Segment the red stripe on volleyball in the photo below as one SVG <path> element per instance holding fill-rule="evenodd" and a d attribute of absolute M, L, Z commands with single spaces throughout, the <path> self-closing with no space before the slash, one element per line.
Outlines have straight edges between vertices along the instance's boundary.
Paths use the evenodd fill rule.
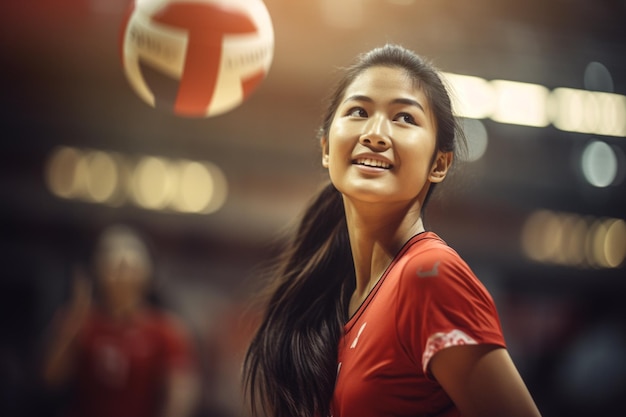
<path fill-rule="evenodd" d="M 188 42 L 184 68 L 174 109 L 175 113 L 190 116 L 205 116 L 216 86 L 222 52 L 222 42 L 225 34 L 237 34 L 256 33 L 257 29 L 251 19 L 246 15 L 239 11 L 228 9 L 212 4 L 171 3 L 154 15 L 153 19 L 158 22 L 187 30 L 188 34 Z"/>

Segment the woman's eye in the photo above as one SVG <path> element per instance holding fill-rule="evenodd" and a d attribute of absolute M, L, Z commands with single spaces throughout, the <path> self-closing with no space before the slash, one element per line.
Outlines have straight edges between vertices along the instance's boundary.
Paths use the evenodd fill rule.
<path fill-rule="evenodd" d="M 347 113 L 348 116 L 353 117 L 364 118 L 368 117 L 368 115 L 366 111 L 362 108 L 358 107 L 355 107 L 350 109 Z"/>
<path fill-rule="evenodd" d="M 407 113 L 401 113 L 397 115 L 395 120 L 410 124 L 417 125 L 417 123 L 412 115 L 411 115 Z"/>

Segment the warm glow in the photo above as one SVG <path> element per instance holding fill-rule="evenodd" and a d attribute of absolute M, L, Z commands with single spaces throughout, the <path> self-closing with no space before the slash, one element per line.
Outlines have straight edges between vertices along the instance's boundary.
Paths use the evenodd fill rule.
<path fill-rule="evenodd" d="M 546 223 L 547 224 L 552 220 L 553 216 L 548 210 L 541 210 L 540 211 L 534 212 L 526 221 L 522 231 L 522 249 L 529 258 L 536 261 L 545 261 L 549 258 L 546 253 L 544 241 L 543 237 Z"/>
<path fill-rule="evenodd" d="M 101 203 L 109 201 L 113 197 L 117 190 L 119 178 L 117 164 L 111 154 L 100 151 L 92 151 L 85 156 L 86 162 L 86 175 L 85 180 L 86 196 L 93 201 Z"/>
<path fill-rule="evenodd" d="M 549 123 L 546 110 L 549 91 L 546 87 L 540 85 L 534 84 L 500 80 L 495 80 L 490 82 L 495 92 L 495 108 L 491 118 L 496 122 L 504 123 L 538 127 L 546 127 Z"/>
<path fill-rule="evenodd" d="M 586 263 L 585 250 L 585 239 L 589 228 L 585 219 L 575 214 L 564 214 L 562 217 L 562 241 L 558 253 L 559 253 L 558 262 L 563 264 L 575 266 L 582 266 Z"/>
<path fill-rule="evenodd" d="M 50 191 L 55 195 L 62 198 L 72 198 L 77 194 L 75 176 L 76 168 L 82 156 L 81 152 L 74 148 L 68 147 L 59 147 L 53 151 L 47 162 L 47 166 L 45 172 L 45 180 Z"/>
<path fill-rule="evenodd" d="M 129 200 L 146 209 L 208 214 L 218 210 L 225 204 L 228 189 L 225 175 L 219 167 L 209 162 L 185 160 L 174 161 L 164 158 L 153 156 L 140 157 L 134 164 L 130 158 L 117 153 L 90 149 L 82 150 L 69 147 L 59 147 L 53 151 L 47 161 L 45 169 L 45 180 L 51 192 L 58 197 L 117 206 Z"/>
<path fill-rule="evenodd" d="M 478 77 L 449 73 L 443 73 L 444 77 L 449 87 L 454 111 L 457 116 L 476 119 L 480 119 L 490 117 L 494 111 L 495 103 L 495 95 L 494 90 L 490 83 L 486 80 Z"/>
<path fill-rule="evenodd" d="M 134 173 L 133 184 L 134 197 L 136 202 L 142 207 L 152 209 L 162 209 L 169 203 L 172 198 L 173 184 L 173 173 L 169 166 L 168 161 L 162 158 L 152 157 L 144 157 L 137 166 Z"/>
<path fill-rule="evenodd" d="M 592 226 L 591 231 L 588 237 L 587 245 L 588 257 L 591 260 L 591 266 L 603 268 L 608 266 L 606 261 L 605 250 L 605 243 L 608 230 L 605 221 L 597 219 Z"/>
<path fill-rule="evenodd" d="M 626 136 L 626 96 L 611 93 L 595 92 L 565 88 L 557 88 L 552 92 L 550 101 L 549 112 L 554 126 L 561 130 L 584 133 L 592 133 L 611 136 Z"/>
<path fill-rule="evenodd" d="M 541 246 L 545 259 L 555 263 L 559 256 L 561 247 L 563 240 L 563 228 L 560 216 L 550 213 L 550 215 L 545 218 L 545 222 L 541 231 L 542 233 Z"/>
<path fill-rule="evenodd" d="M 580 268 L 584 267 L 603 268 L 617 268 L 623 263 L 626 256 L 626 222 L 621 219 L 595 219 L 572 213 L 562 213 L 545 210 L 539 210 L 530 214 L 521 231 L 521 244 L 524 254 L 530 259 L 537 262 L 570 266 Z"/>
<path fill-rule="evenodd" d="M 329 26 L 346 29 L 352 29 L 357 28 L 361 25 L 364 18 L 364 11 L 365 7 L 364 0 L 343 0 L 339 1 L 335 0 L 321 0 L 320 3 L 322 17 Z"/>
<path fill-rule="evenodd" d="M 181 162 L 180 173 L 180 184 L 178 197 L 175 203 L 177 208 L 181 211 L 193 213 L 201 213 L 207 208 L 214 194 L 214 188 L 213 180 L 209 172 L 205 166 L 199 162 L 187 161 Z"/>
<path fill-rule="evenodd" d="M 220 209 L 226 201 L 228 193 L 228 186 L 225 174 L 223 172 L 217 165 L 210 163 L 205 163 L 205 166 L 210 174 L 213 182 L 213 194 L 210 202 L 208 206 L 205 210 L 206 213 L 211 213 Z"/>
<path fill-rule="evenodd" d="M 612 93 L 565 88 L 557 88 L 551 92 L 544 86 L 537 84 L 503 80 L 489 81 L 479 77 L 450 73 L 442 73 L 450 92 L 454 111 L 457 116 L 476 119 L 490 118 L 496 122 L 537 127 L 545 127 L 551 123 L 560 130 L 611 136 L 626 136 L 626 96 Z"/>
<path fill-rule="evenodd" d="M 74 172 L 74 183 L 75 191 L 74 198 L 78 198 L 84 200 L 91 201 L 87 193 L 87 186 L 86 181 L 89 175 L 89 170 L 88 161 L 86 157 L 89 151 L 85 151 L 77 162 Z"/>
<path fill-rule="evenodd" d="M 604 246 L 605 257 L 607 266 L 614 268 L 618 267 L 623 263 L 626 256 L 626 222 L 621 219 L 611 219 L 607 221 L 607 231 Z"/>
<path fill-rule="evenodd" d="M 214 212 L 221 208 L 225 201 L 227 192 L 226 180 L 222 172 L 216 165 L 206 162 L 182 160 L 177 163 L 179 175 L 178 173 L 177 193 L 171 204 L 172 208 L 178 211 L 188 213 L 201 213 L 206 214 Z"/>

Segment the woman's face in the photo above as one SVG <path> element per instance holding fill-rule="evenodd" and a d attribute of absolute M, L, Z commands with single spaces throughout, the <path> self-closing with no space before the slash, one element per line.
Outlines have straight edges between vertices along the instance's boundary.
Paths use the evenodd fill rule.
<path fill-rule="evenodd" d="M 126 308 L 140 304 L 145 295 L 146 286 L 148 281 L 148 272 L 144 266 L 134 258 L 134 254 L 130 251 L 123 252 L 118 251 L 113 254 L 103 254 L 99 256 L 96 263 L 98 278 L 98 282 L 105 302 L 105 306 L 114 310 L 121 308 Z"/>
<path fill-rule="evenodd" d="M 334 116 L 327 138 L 322 138 L 323 154 L 323 165 L 328 168 L 331 180 L 337 189 L 350 199 L 368 202 L 413 202 L 417 199 L 422 203 L 431 182 L 440 182 L 444 178 L 451 160 L 451 154 L 437 152 L 435 160 L 436 140 L 436 125 L 427 98 L 403 69 L 378 66 L 369 68 L 360 74 L 346 90 Z"/>

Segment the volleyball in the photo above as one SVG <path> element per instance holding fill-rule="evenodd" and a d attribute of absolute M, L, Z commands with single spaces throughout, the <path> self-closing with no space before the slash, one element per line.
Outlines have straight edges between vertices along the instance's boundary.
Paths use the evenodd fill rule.
<path fill-rule="evenodd" d="M 274 47 L 274 33 L 270 15 L 262 0 L 136 0 L 131 6 L 121 29 L 121 56 L 124 72 L 132 88 L 141 99 L 153 107 L 167 110 L 179 116 L 192 117 L 209 117 L 228 112 L 243 103 L 265 78 L 272 62 Z"/>

